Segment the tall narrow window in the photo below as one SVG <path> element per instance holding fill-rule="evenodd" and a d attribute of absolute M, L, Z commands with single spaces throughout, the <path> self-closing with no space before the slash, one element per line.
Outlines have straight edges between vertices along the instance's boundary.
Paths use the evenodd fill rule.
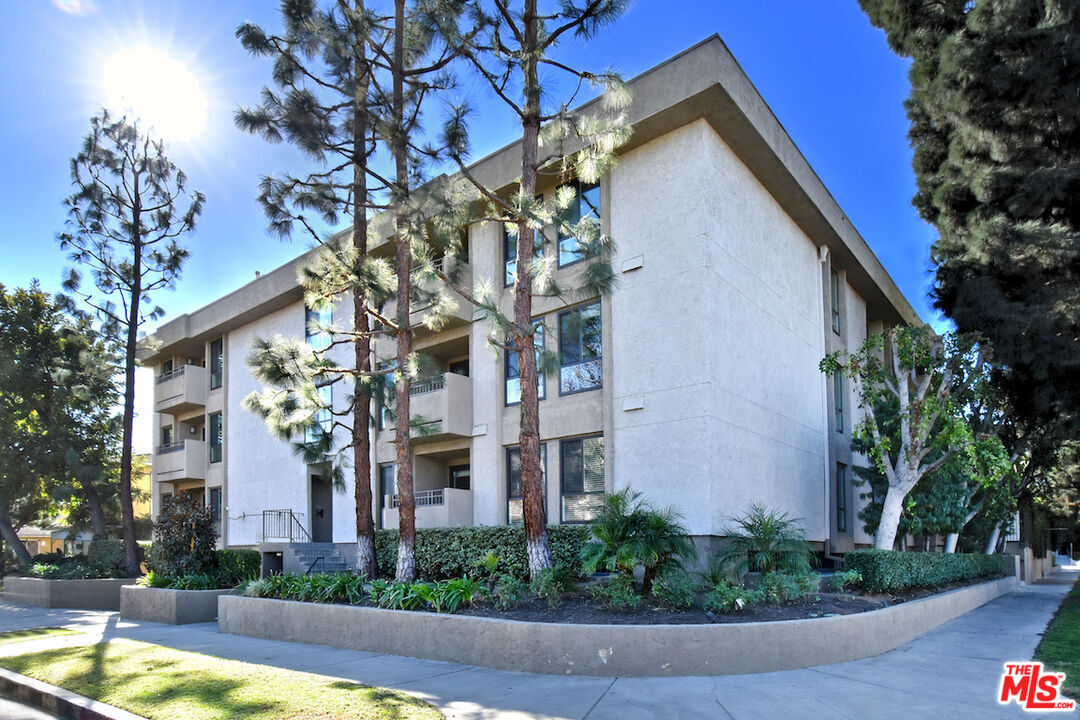
<path fill-rule="evenodd" d="M 509 231 L 505 223 L 503 229 L 504 259 L 504 286 L 512 286 L 515 280 L 518 234 L 516 230 L 512 232 Z"/>
<path fill-rule="evenodd" d="M 561 313 L 559 319 L 560 385 L 560 394 L 564 395 L 598 388 L 602 386 L 602 336 L 600 302 L 593 303 Z"/>
<path fill-rule="evenodd" d="M 223 349 L 223 339 L 219 338 L 211 342 L 210 347 L 210 390 L 222 387 L 224 366 Z"/>
<path fill-rule="evenodd" d="M 326 330 L 332 323 L 332 313 L 330 309 L 316 310 L 305 307 L 305 337 L 309 345 L 315 350 L 322 350 L 330 346 L 331 339 L 330 332 Z"/>
<path fill-rule="evenodd" d="M 596 517 L 603 504 L 604 484 L 604 449 L 602 436 L 561 440 L 560 449 L 561 462 L 562 522 L 567 523 L 589 522 Z"/>
<path fill-rule="evenodd" d="M 847 532 L 847 478 L 846 476 L 847 466 L 838 463 L 836 470 L 836 505 L 837 527 L 838 531 L 843 532 Z"/>
<path fill-rule="evenodd" d="M 161 368 L 161 376 L 164 378 L 172 375 L 174 367 L 173 360 L 169 359 L 163 362 Z"/>
<path fill-rule="evenodd" d="M 218 412 L 209 415 L 209 462 L 214 463 L 222 461 L 223 439 L 223 430 L 222 413 Z"/>
<path fill-rule="evenodd" d="M 575 183 L 577 196 L 568 210 L 567 222 L 572 226 L 584 219 L 589 218 L 599 224 L 602 216 L 601 197 L 599 184 L 588 185 Z M 585 259 L 585 253 L 581 245 L 580 239 L 560 228 L 559 239 L 558 267 L 564 267 Z"/>
<path fill-rule="evenodd" d="M 505 405 L 513 405 L 521 402 L 521 385 L 519 363 L 519 359 L 516 351 L 507 350 L 505 358 Z M 541 354 L 545 344 L 545 327 L 540 321 L 534 324 L 535 330 L 533 338 L 536 355 L 537 364 L 539 367 Z M 545 375 L 538 369 L 538 392 L 540 400 L 546 397 L 546 388 Z"/>
<path fill-rule="evenodd" d="M 834 269 L 830 268 L 831 303 L 832 323 L 832 328 L 835 334 L 839 335 L 841 331 L 840 302 L 840 284 L 838 272 Z"/>
<path fill-rule="evenodd" d="M 305 432 L 305 442 L 310 443 L 318 442 L 324 434 L 331 432 L 333 423 L 332 406 L 332 385 L 322 385 L 317 388 L 320 406 L 316 415 L 317 426 L 308 428 Z"/>
<path fill-rule="evenodd" d="M 844 394 L 843 375 L 841 370 L 837 369 L 834 373 L 833 380 L 836 432 L 844 433 Z"/>
<path fill-rule="evenodd" d="M 171 425 L 161 427 L 161 444 L 162 448 L 170 448 L 174 443 L 174 427 Z"/>
<path fill-rule="evenodd" d="M 385 463 L 379 465 L 379 507 L 392 507 L 391 501 L 387 497 L 395 494 L 395 471 L 396 467 L 395 463 Z"/>
<path fill-rule="evenodd" d="M 519 447 L 513 447 L 506 450 L 508 493 L 508 524 L 521 524 L 523 520 L 523 499 L 521 479 L 521 456 Z M 547 462 L 546 443 L 542 443 L 540 447 L 541 457 L 541 471 L 542 493 L 546 510 L 547 483 Z"/>

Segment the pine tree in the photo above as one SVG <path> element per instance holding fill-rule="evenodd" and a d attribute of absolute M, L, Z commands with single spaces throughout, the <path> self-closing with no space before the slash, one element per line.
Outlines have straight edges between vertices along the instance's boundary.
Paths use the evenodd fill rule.
<path fill-rule="evenodd" d="M 309 418 L 313 423 L 320 413 L 334 412 L 313 388 L 346 375 L 353 381 L 348 421 L 339 415 L 334 417 L 349 435 L 348 447 L 332 450 L 332 432 L 311 448 L 303 448 L 310 460 L 330 462 L 339 478 L 345 450 L 350 450 L 356 511 L 357 571 L 372 578 L 376 573 L 374 520 L 372 514 L 371 413 L 372 387 L 371 268 L 368 262 L 368 213 L 374 204 L 368 166 L 375 149 L 369 98 L 374 80 L 369 51 L 374 21 L 362 0 L 336 3 L 322 10 L 311 0 L 283 0 L 280 10 L 285 32 L 275 36 L 252 24 L 242 25 L 235 34 L 252 54 L 273 59 L 275 90 L 264 88 L 261 106 L 237 111 L 236 125 L 272 142 L 289 141 L 322 167 L 302 178 L 289 175 L 263 178 L 259 198 L 274 234 L 288 239 L 298 224 L 321 249 L 302 276 L 307 306 L 324 310 L 340 297 L 351 298 L 352 322 L 348 332 L 334 335 L 335 342 L 352 344 L 352 366 L 335 368 L 328 362 L 311 366 L 309 374 L 287 378 L 287 384 L 306 387 L 304 395 L 311 400 Z M 324 238 L 306 217 L 311 211 L 332 226 L 343 216 L 350 220 L 349 238 Z M 320 432 L 318 423 L 299 430 Z M 283 430 L 286 438 L 298 429 L 291 426 Z M 273 365 L 273 357 L 261 356 Z"/>
<path fill-rule="evenodd" d="M 102 324 L 102 332 L 123 350 L 122 365 L 124 394 L 120 470 L 120 488 L 125 552 L 124 571 L 132 576 L 139 574 L 140 564 L 132 502 L 131 474 L 136 356 L 135 352 L 141 326 L 165 314 L 152 300 L 154 292 L 174 286 L 188 253 L 177 240 L 193 230 L 203 207 L 204 195 L 188 190 L 186 176 L 166 155 L 164 143 L 140 131 L 136 122 L 121 118 L 115 121 L 105 110 L 90 120 L 91 128 L 79 153 L 70 162 L 74 192 L 66 201 L 69 217 L 67 231 L 59 234 L 60 247 L 69 251 L 70 259 L 93 275 L 94 290 L 83 287 L 79 270 L 70 268 L 63 286 L 95 311 Z"/>
<path fill-rule="evenodd" d="M 536 200 L 538 178 L 550 174 L 563 181 L 596 182 L 614 163 L 616 150 L 630 135 L 623 111 L 630 98 L 619 77 L 613 72 L 597 74 L 568 66 L 554 58 L 560 41 L 566 37 L 590 38 L 625 11 L 624 0 L 565 1 L 541 7 L 539 0 L 525 0 L 512 8 L 508 0 L 469 2 L 469 17 L 475 22 L 468 37 L 443 29 L 467 64 L 519 118 L 522 132 L 520 175 L 516 196 L 506 199 L 470 175 L 465 163 L 468 151 L 467 106 L 460 106 L 446 124 L 443 135 L 463 178 L 481 196 L 480 220 L 501 222 L 516 235 L 516 267 L 513 278 L 513 311 L 510 317 L 502 311 L 492 288 L 476 297 L 457 289 L 484 312 L 495 328 L 492 344 L 516 353 L 521 386 L 520 435 L 522 501 L 530 574 L 533 578 L 553 564 L 548 544 L 541 472 L 538 357 L 544 363 L 544 353 L 537 353 L 534 339 L 538 330 L 531 314 L 534 296 L 567 294 L 555 284 L 544 250 L 558 247 L 557 239 L 545 236 L 542 228 L 555 224 L 565 236 L 579 239 L 575 251 L 590 261 L 576 290 L 582 300 L 609 293 L 615 282 L 610 263 L 614 243 L 601 233 L 597 220 L 572 213 L 579 199 L 572 187 L 563 187 L 553 204 Z M 545 103 L 542 97 L 554 89 L 554 83 L 542 78 L 541 70 L 556 70 L 569 75 L 577 88 L 561 104 Z M 567 110 L 584 83 L 604 90 L 599 110 L 580 114 Z"/>
<path fill-rule="evenodd" d="M 1063 416 L 1080 417 L 1080 257 L 1080 42 L 1080 4 L 1070 0 L 939 0 L 859 0 L 874 25 L 884 30 L 892 50 L 913 60 L 909 73 L 912 93 L 906 103 L 918 190 L 914 203 L 923 218 L 934 225 L 940 234 L 931 254 L 936 267 L 935 302 L 963 332 L 979 332 L 993 346 L 1000 382 L 1018 412 L 1035 425 Z"/>

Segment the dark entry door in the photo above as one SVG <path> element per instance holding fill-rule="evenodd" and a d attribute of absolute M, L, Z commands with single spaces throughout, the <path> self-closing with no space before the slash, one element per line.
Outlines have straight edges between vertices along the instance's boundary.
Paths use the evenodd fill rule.
<path fill-rule="evenodd" d="M 311 480 L 311 521 L 312 541 L 317 542 L 332 542 L 332 488 L 330 482 L 317 475 L 312 475 Z"/>

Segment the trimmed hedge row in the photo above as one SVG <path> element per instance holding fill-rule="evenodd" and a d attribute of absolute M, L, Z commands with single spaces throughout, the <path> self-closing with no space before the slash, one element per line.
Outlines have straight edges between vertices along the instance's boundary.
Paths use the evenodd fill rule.
<path fill-rule="evenodd" d="M 528 564 L 524 528 L 520 526 L 476 526 L 472 527 L 417 529 L 416 534 L 416 554 L 417 572 L 420 578 L 431 581 L 447 580 L 480 574 L 479 562 L 490 552 L 501 558 L 496 573 L 512 575 L 520 580 L 528 580 Z M 580 555 L 582 547 L 590 535 L 591 527 L 586 525 L 548 525 L 548 537 L 555 567 L 579 574 L 581 566 Z M 390 577 L 394 575 L 397 558 L 398 530 L 377 530 L 376 535 L 376 556 L 380 577 Z"/>
<path fill-rule="evenodd" d="M 854 550 L 845 554 L 845 565 L 848 570 L 857 570 L 862 576 L 861 587 L 867 591 L 878 592 L 900 591 L 906 589 L 939 586 L 946 583 L 1002 574 L 1003 560 L 1000 554 L 991 555 L 979 554 L 870 550 Z"/>
<path fill-rule="evenodd" d="M 258 550 L 230 549 L 213 551 L 213 560 L 208 567 L 199 568 L 198 572 L 179 575 L 168 575 L 166 565 L 161 559 L 159 546 L 152 543 L 145 553 L 147 568 L 158 576 L 172 578 L 188 575 L 214 575 L 223 587 L 233 587 L 244 581 L 259 577 L 261 562 L 261 556 Z"/>

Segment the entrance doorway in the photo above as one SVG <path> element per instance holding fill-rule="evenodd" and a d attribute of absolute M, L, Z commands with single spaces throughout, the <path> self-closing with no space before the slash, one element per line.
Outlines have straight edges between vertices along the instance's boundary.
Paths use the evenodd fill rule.
<path fill-rule="evenodd" d="M 313 542 L 322 542 L 327 543 L 332 542 L 332 513 L 333 491 L 330 481 L 318 475 L 311 475 L 311 534 Z"/>

